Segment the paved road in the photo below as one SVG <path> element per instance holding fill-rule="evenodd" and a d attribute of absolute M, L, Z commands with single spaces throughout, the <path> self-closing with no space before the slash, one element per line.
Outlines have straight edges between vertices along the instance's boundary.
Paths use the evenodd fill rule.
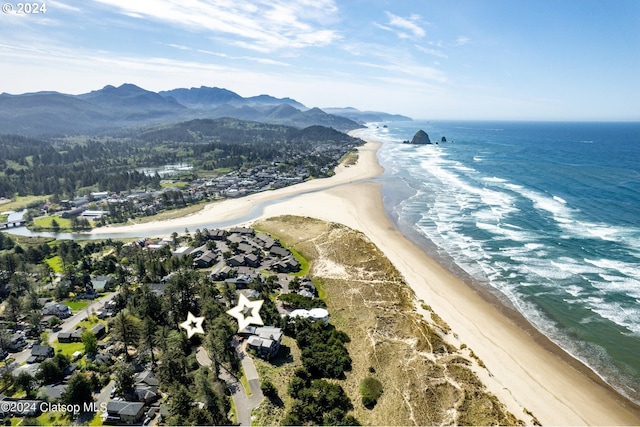
<path fill-rule="evenodd" d="M 102 308 L 105 304 L 113 299 L 118 293 L 116 292 L 109 292 L 103 297 L 93 302 L 72 316 L 68 318 L 62 323 L 61 327 L 58 331 L 49 333 L 49 342 L 54 342 L 57 338 L 58 334 L 62 332 L 71 332 L 76 329 L 77 324 L 84 320 L 92 313 Z"/>
<path fill-rule="evenodd" d="M 260 404 L 263 399 L 263 395 L 260 386 L 260 381 L 254 364 L 251 358 L 238 346 L 236 348 L 246 377 L 249 382 L 251 397 L 247 397 L 246 392 L 240 381 L 223 367 L 221 367 L 219 378 L 223 380 L 226 384 L 231 393 L 234 404 L 239 425 L 244 426 L 251 426 L 251 411 Z M 196 354 L 196 360 L 203 366 L 211 366 L 212 362 L 204 348 L 198 347 Z"/>
<path fill-rule="evenodd" d="M 57 331 L 51 331 L 49 334 L 49 342 L 56 342 L 59 332 L 72 332 L 80 322 L 86 319 L 89 315 L 89 314 L 98 310 L 103 307 L 106 303 L 114 298 L 117 294 L 117 292 L 110 292 L 103 297 L 93 302 L 72 316 L 68 318 L 60 325 L 60 329 Z M 25 362 L 31 354 L 31 349 L 26 349 L 22 351 L 11 355 L 15 360 L 16 364 L 20 365 Z"/>

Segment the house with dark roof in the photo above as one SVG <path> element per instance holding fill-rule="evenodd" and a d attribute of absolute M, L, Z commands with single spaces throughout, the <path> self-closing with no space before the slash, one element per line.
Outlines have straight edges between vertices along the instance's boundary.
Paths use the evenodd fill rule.
<path fill-rule="evenodd" d="M 256 253 L 258 252 L 258 248 L 255 247 L 247 243 L 238 243 L 238 251 L 243 252 L 247 254 Z"/>
<path fill-rule="evenodd" d="M 241 266 L 245 265 L 245 256 L 240 254 L 230 258 L 226 261 L 228 266 L 235 267 Z"/>
<path fill-rule="evenodd" d="M 215 268 L 215 270 L 211 272 L 210 276 L 211 280 L 218 281 L 227 279 L 229 277 L 232 270 L 231 267 L 225 265 L 221 265 Z"/>
<path fill-rule="evenodd" d="M 206 251 L 196 258 L 195 258 L 193 262 L 193 266 L 197 268 L 206 268 L 210 267 L 214 264 L 217 259 L 217 256 L 215 252 L 210 250 L 206 250 Z"/>
<path fill-rule="evenodd" d="M 159 382 L 152 371 L 148 370 L 143 371 L 135 374 L 134 379 L 134 384 L 133 395 L 136 400 L 147 403 L 148 404 L 156 401 L 159 397 L 159 392 L 158 390 Z"/>
<path fill-rule="evenodd" d="M 216 230 L 210 230 L 210 236 L 212 240 L 224 240 L 225 236 L 226 238 L 226 233 L 224 230 L 218 229 L 214 229 Z"/>
<path fill-rule="evenodd" d="M 291 255 L 291 252 L 288 250 L 279 246 L 274 246 L 270 248 L 269 253 L 274 256 L 276 256 L 282 258 L 287 257 Z"/>
<path fill-rule="evenodd" d="M 29 359 L 30 361 L 33 357 L 33 362 L 29 363 L 41 362 L 45 360 L 54 356 L 54 350 L 51 346 L 45 345 L 34 345 L 31 350 L 31 356 Z"/>
<path fill-rule="evenodd" d="M 58 335 L 58 342 L 61 343 L 71 343 L 72 341 L 71 336 L 71 332 L 59 332 Z"/>
<path fill-rule="evenodd" d="M 48 400 L 58 400 L 62 398 L 62 394 L 66 391 L 67 384 L 59 384 L 55 385 L 44 385 L 44 393 Z"/>
<path fill-rule="evenodd" d="M 273 326 L 265 326 L 263 327 L 256 327 L 251 329 L 250 334 L 247 340 L 247 346 L 257 352 L 258 355 L 262 358 L 268 359 L 276 354 L 279 350 L 283 334 L 281 329 Z"/>
<path fill-rule="evenodd" d="M 141 419 L 144 412 L 144 403 L 142 402 L 120 401 L 112 400 L 107 403 L 105 415 L 103 415 L 103 421 L 105 424 L 112 423 L 136 423 Z"/>
<path fill-rule="evenodd" d="M 23 334 L 19 332 L 15 332 L 11 337 L 11 340 L 8 346 L 8 350 L 14 352 L 19 350 L 23 347 L 26 346 L 26 341 Z"/>
<path fill-rule="evenodd" d="M 85 331 L 85 329 L 83 328 L 76 328 L 71 334 L 71 341 L 74 342 L 81 342 L 82 340 L 82 335 Z"/>
<path fill-rule="evenodd" d="M 255 232 L 253 228 L 243 227 L 234 227 L 229 230 L 230 235 L 231 234 L 235 234 L 248 235 L 252 236 L 256 233 Z"/>
<path fill-rule="evenodd" d="M 260 260 L 258 256 L 252 253 L 244 256 L 245 264 L 251 267 L 258 267 L 260 264 Z"/>
<path fill-rule="evenodd" d="M 99 323 L 92 327 L 91 332 L 99 339 L 103 337 L 106 333 L 106 328 L 104 324 L 100 323 Z"/>
<path fill-rule="evenodd" d="M 272 265 L 272 268 L 281 273 L 285 273 L 296 272 L 300 270 L 300 265 L 296 258 L 289 256 Z"/>
<path fill-rule="evenodd" d="M 71 316 L 72 313 L 70 307 L 64 304 L 59 303 L 52 301 L 45 304 L 41 313 L 46 316 L 48 315 L 55 316 L 61 319 L 65 319 Z"/>
<path fill-rule="evenodd" d="M 42 413 L 41 408 L 43 401 L 39 400 L 13 399 L 3 394 L 0 394 L 0 417 L 4 418 L 12 415 L 18 417 L 37 417 Z"/>
<path fill-rule="evenodd" d="M 262 246 L 265 250 L 269 251 L 273 246 L 277 244 L 276 240 L 264 233 L 260 233 L 255 236 L 255 238 L 256 242 Z"/>
<path fill-rule="evenodd" d="M 229 278 L 225 280 L 225 282 L 234 284 L 237 290 L 238 289 L 243 289 L 248 287 L 250 283 L 255 279 L 249 275 L 245 274 L 240 274 L 240 275 L 234 278 Z"/>

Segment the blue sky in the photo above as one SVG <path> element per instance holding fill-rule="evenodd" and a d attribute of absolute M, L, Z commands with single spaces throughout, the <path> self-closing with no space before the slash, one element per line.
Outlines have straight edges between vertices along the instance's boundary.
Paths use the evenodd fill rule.
<path fill-rule="evenodd" d="M 539 0 L 379 0 L 45 0 L 46 13 L 28 15 L 0 13 L 0 91 L 15 94 L 45 90 L 77 94 L 112 84 L 133 83 L 152 91 L 184 87 L 214 86 L 226 88 L 247 97 L 264 93 L 279 97 L 291 97 L 310 107 L 352 107 L 403 114 L 424 119 L 596 120 L 640 120 L 640 0 Z"/>

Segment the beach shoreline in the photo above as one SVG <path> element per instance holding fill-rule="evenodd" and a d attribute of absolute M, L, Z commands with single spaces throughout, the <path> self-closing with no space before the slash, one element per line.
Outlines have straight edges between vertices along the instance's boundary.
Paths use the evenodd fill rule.
<path fill-rule="evenodd" d="M 488 390 L 496 395 L 517 418 L 526 419 L 525 411 L 530 411 L 542 424 L 567 425 L 640 425 L 640 408 L 619 394 L 586 366 L 563 350 L 534 328 L 521 314 L 506 306 L 491 292 L 456 276 L 424 252 L 420 247 L 403 235 L 388 217 L 384 208 L 380 184 L 371 180 L 383 172 L 376 155 L 381 142 L 369 141 L 359 149 L 358 163 L 351 166 L 340 165 L 333 177 L 315 180 L 277 190 L 210 204 L 200 212 L 178 219 L 108 229 L 116 238 L 118 233 L 139 232 L 143 235 L 163 235 L 161 230 L 172 228 L 198 228 L 214 222 L 242 218 L 257 205 L 263 208 L 252 218 L 240 221 L 236 225 L 245 225 L 264 218 L 285 215 L 306 216 L 343 224 L 364 233 L 389 259 L 400 272 L 419 300 L 423 300 L 450 325 L 458 340 L 471 348 L 487 367 L 486 373 L 480 375 Z M 353 136 L 361 136 L 360 132 L 354 131 Z"/>

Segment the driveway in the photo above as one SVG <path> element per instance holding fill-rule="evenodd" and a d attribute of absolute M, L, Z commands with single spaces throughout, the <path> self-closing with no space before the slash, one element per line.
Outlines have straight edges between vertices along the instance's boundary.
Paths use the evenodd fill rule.
<path fill-rule="evenodd" d="M 260 386 L 260 381 L 254 364 L 252 360 L 240 346 L 236 346 L 236 350 L 241 361 L 242 366 L 250 387 L 251 398 L 247 397 L 245 390 L 239 380 L 223 367 L 221 366 L 219 378 L 226 382 L 227 387 L 231 393 L 234 404 L 239 425 L 244 426 L 251 426 L 251 411 L 260 404 L 263 399 L 263 395 Z M 203 347 L 198 347 L 196 354 L 196 360 L 203 366 L 211 366 L 212 362 L 208 355 Z"/>

